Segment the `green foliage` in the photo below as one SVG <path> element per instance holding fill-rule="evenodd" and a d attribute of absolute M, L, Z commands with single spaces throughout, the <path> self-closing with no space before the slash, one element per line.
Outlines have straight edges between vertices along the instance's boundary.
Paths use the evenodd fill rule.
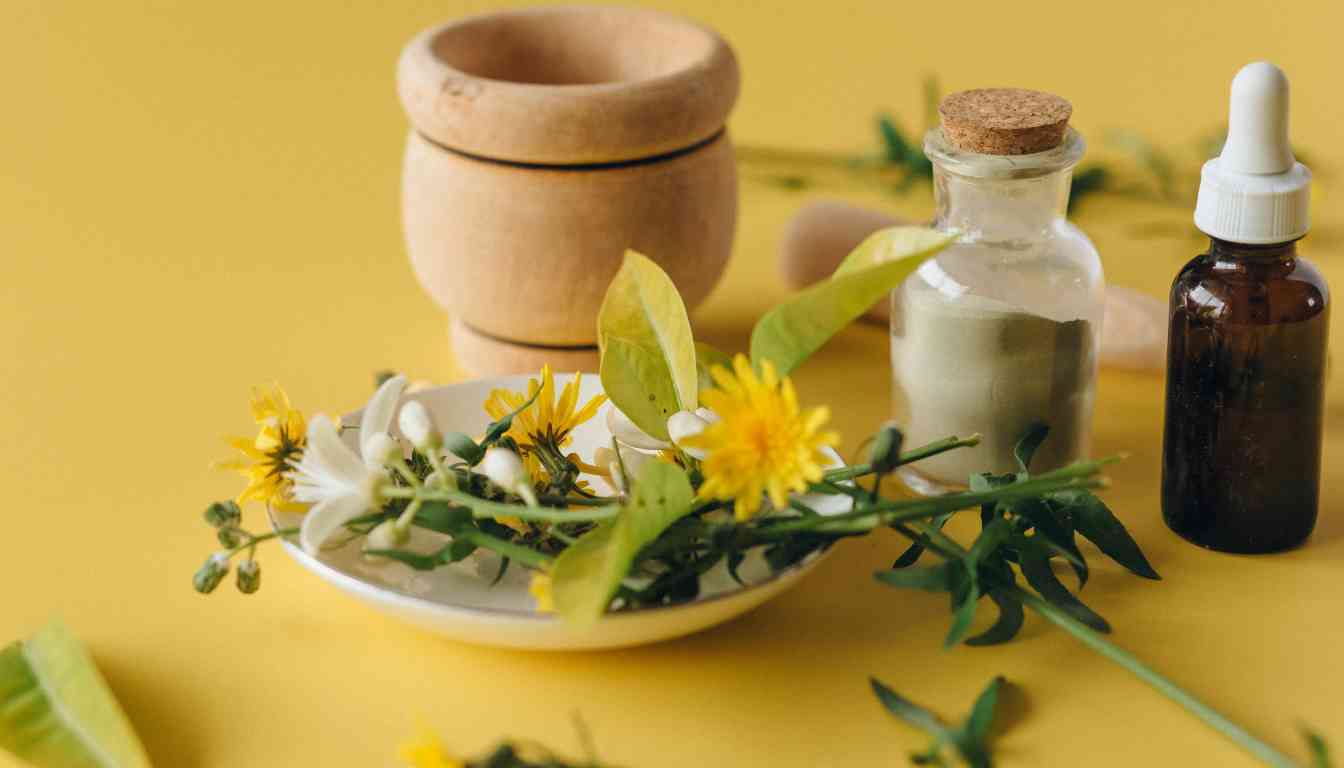
<path fill-rule="evenodd" d="M 716 387 L 709 371 L 716 366 L 731 369 L 732 363 L 732 356 L 704 342 L 695 342 L 696 363 L 698 382 L 698 389 L 702 391 Z"/>
<path fill-rule="evenodd" d="M 31 638 L 11 644 L 0 652 L 0 747 L 38 768 L 148 768 L 150 763 L 137 736 L 84 646 L 60 621 L 53 621 Z"/>
<path fill-rule="evenodd" d="M 808 287 L 761 317 L 753 330 L 751 341 L 751 359 L 756 364 L 769 359 L 782 376 L 791 371 L 898 285 L 925 260 L 952 242 L 956 235 L 918 227 L 894 227 L 872 234 L 850 254 L 831 278 Z"/>
<path fill-rule="evenodd" d="M 870 677 L 870 685 L 879 701 L 887 711 L 902 721 L 922 731 L 934 739 L 931 745 L 923 751 L 910 754 L 911 761 L 918 765 L 947 766 L 944 754 L 947 747 L 952 747 L 961 761 L 973 768 L 990 768 L 993 764 L 988 742 L 1001 691 L 1011 685 L 1001 676 L 991 681 L 976 699 L 971 711 L 959 725 L 953 726 L 946 724 L 930 711 L 905 698 L 877 679 Z"/>
<path fill-rule="evenodd" d="M 567 621 L 577 626 L 591 625 L 605 612 L 640 550 L 652 543 L 679 519 L 691 512 L 695 494 L 685 471 L 671 464 L 654 461 L 645 464 L 639 471 L 633 496 L 615 520 L 603 523 L 570 546 L 555 561 L 552 568 L 552 592 L 557 612 Z"/>
<path fill-rule="evenodd" d="M 622 265 L 607 291 L 598 316 L 598 339 L 601 352 L 600 374 L 606 396 L 645 433 L 667 441 L 666 421 L 676 411 L 696 409 L 698 401 L 698 381 L 695 346 L 685 306 L 674 284 L 658 265 L 646 257 L 633 251 L 627 251 Z"/>

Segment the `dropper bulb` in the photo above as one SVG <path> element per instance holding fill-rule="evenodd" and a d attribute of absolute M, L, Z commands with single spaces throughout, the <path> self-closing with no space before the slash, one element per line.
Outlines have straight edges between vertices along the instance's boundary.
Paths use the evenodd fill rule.
<path fill-rule="evenodd" d="M 1242 68 L 1232 81 L 1227 139 L 1221 154 L 1221 165 L 1225 172 L 1252 174 L 1278 174 L 1292 169 L 1295 162 L 1289 139 L 1289 83 L 1283 71 L 1270 62 L 1254 62 Z"/>

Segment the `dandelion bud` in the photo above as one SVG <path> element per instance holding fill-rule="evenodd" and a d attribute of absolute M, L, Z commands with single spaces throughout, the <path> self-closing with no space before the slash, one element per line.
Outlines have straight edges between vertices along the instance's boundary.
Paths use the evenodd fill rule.
<path fill-rule="evenodd" d="M 870 462 L 873 472 L 879 475 L 884 475 L 890 472 L 899 464 L 903 435 L 894 422 L 886 422 L 875 436 L 870 449 Z"/>
<path fill-rule="evenodd" d="M 236 575 L 236 583 L 238 590 L 244 594 L 253 594 L 260 588 L 261 574 L 259 565 L 254 559 L 247 559 L 239 565 Z"/>
<path fill-rule="evenodd" d="M 242 544 L 243 536 L 240 530 L 234 527 L 221 527 L 217 533 L 217 538 L 221 546 L 232 550 Z"/>
<path fill-rule="evenodd" d="M 698 460 L 703 460 L 707 455 L 704 450 L 685 446 L 682 441 L 700 434 L 712 423 L 695 412 L 685 411 L 679 411 L 671 416 L 668 421 L 668 431 L 673 443 L 687 454 Z"/>
<path fill-rule="evenodd" d="M 409 532 L 394 523 L 396 522 L 389 520 L 381 523 L 368 534 L 363 547 L 364 551 L 389 550 L 398 549 L 409 540 Z"/>
<path fill-rule="evenodd" d="M 199 593 L 206 594 L 211 593 L 229 572 L 229 556 L 227 552 L 216 552 L 209 557 L 193 577 L 193 586 Z"/>
<path fill-rule="evenodd" d="M 205 512 L 204 517 L 207 523 L 213 527 L 220 528 L 235 526 L 241 521 L 241 509 L 237 503 L 232 500 L 212 503 Z"/>
<path fill-rule="evenodd" d="M 402 432 L 417 450 L 428 453 L 441 447 L 443 438 L 435 425 L 431 415 L 426 407 L 420 402 L 412 400 L 402 405 L 398 418 L 398 424 Z"/>
<path fill-rule="evenodd" d="M 507 449 L 493 447 L 487 450 L 480 464 L 480 470 L 492 483 L 504 490 L 521 496 L 531 504 L 535 503 L 530 476 L 517 454 Z"/>
<path fill-rule="evenodd" d="M 403 452 L 396 440 L 386 433 L 379 433 L 371 436 L 368 440 L 365 459 L 373 466 L 381 467 L 397 461 L 403 458 Z"/>

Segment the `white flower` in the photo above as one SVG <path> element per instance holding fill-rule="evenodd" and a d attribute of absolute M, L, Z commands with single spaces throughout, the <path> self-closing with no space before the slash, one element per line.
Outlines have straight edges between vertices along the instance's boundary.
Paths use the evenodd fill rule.
<path fill-rule="evenodd" d="M 316 555 L 324 542 L 347 522 L 376 507 L 382 486 L 390 481 L 385 465 L 388 455 L 389 431 L 397 403 L 406 385 L 405 376 L 396 376 L 385 382 L 376 392 L 364 410 L 359 429 L 360 453 L 356 454 L 341 440 L 335 423 L 327 416 L 318 413 L 309 424 L 307 444 L 303 457 L 290 475 L 294 483 L 294 496 L 298 501 L 313 504 L 304 518 L 300 533 L 301 544 L 309 554 Z"/>
<path fill-rule="evenodd" d="M 397 549 L 409 540 L 409 532 L 397 525 L 391 519 L 381 523 L 368 534 L 363 547 L 365 551 L 376 550 L 388 550 Z"/>
<path fill-rule="evenodd" d="M 625 471 L 624 475 L 634 478 L 638 476 L 640 468 L 647 462 L 656 458 L 656 454 L 638 450 L 618 443 L 620 453 L 618 462 L 617 453 L 610 448 L 598 447 L 594 453 L 594 464 L 598 467 L 604 469 L 606 477 L 610 480 L 611 484 L 618 492 L 623 493 L 628 491 L 621 468 L 623 463 Z"/>
<path fill-rule="evenodd" d="M 398 424 L 403 435 L 419 450 L 426 452 L 432 451 L 442 446 L 442 436 L 438 430 L 427 408 L 419 401 L 411 400 L 401 407 L 398 418 Z"/>
<path fill-rule="evenodd" d="M 504 490 L 520 496 L 530 505 L 535 505 L 535 495 L 533 491 L 531 478 L 518 455 L 512 451 L 504 448 L 494 447 L 487 450 L 479 465 L 480 471 L 494 484 Z"/>
<path fill-rule="evenodd" d="M 687 454 L 698 460 L 706 459 L 707 453 L 702 449 L 682 446 L 683 440 L 698 435 L 712 423 L 718 420 L 717 415 L 705 408 L 701 408 L 694 412 L 688 411 L 680 411 L 672 415 L 668 421 L 667 428 L 673 443 Z"/>
<path fill-rule="evenodd" d="M 643 450 L 663 450 L 671 447 L 670 443 L 653 437 L 644 432 L 616 407 L 612 404 L 607 413 L 607 425 L 610 432 L 620 443 Z"/>

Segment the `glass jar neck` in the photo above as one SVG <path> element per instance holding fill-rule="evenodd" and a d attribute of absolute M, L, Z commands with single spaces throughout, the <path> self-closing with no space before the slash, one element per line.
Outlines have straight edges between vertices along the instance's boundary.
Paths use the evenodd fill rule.
<path fill-rule="evenodd" d="M 1056 223 L 1064 218 L 1068 203 L 1072 173 L 1072 164 L 1040 175 L 1023 178 L 991 178 L 968 176 L 953 172 L 936 162 L 934 168 L 935 222 L 940 229 L 958 229 L 966 240 L 992 242 L 1026 242 L 1044 239 L 1048 237 Z"/>
<path fill-rule="evenodd" d="M 1297 257 L 1297 241 L 1261 245 L 1237 243 L 1211 237 L 1208 256 L 1221 261 L 1291 261 Z"/>

